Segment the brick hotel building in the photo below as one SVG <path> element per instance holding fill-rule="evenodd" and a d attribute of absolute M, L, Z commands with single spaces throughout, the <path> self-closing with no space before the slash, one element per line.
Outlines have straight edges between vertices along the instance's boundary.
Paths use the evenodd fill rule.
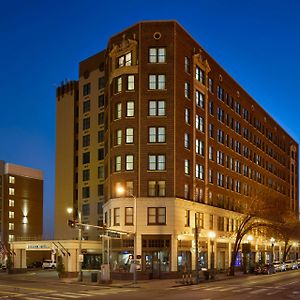
<path fill-rule="evenodd" d="M 111 228 L 136 233 L 136 254 L 141 255 L 142 269 L 160 272 L 178 271 L 184 265 L 195 269 L 195 244 L 193 230 L 197 216 L 200 228 L 199 255 L 202 265 L 210 265 L 213 252 L 215 268 L 221 269 L 228 268 L 233 241 L 229 234 L 235 231 L 242 207 L 246 206 L 256 189 L 283 200 L 293 212 L 298 213 L 298 144 L 176 21 L 149 21 L 136 24 L 110 38 L 106 49 L 79 63 L 79 80 L 62 83 L 57 90 L 56 204 L 55 231 L 56 238 L 69 238 L 76 233 L 67 227 L 66 207 L 73 207 L 81 212 L 83 222 L 89 224 L 105 224 Z M 129 254 L 133 251 L 133 237 L 129 236 L 112 241 L 112 261 L 120 268 L 124 267 Z M 259 256 L 267 255 L 271 245 L 262 237 L 255 236 L 251 248 Z M 98 232 L 87 228 L 83 233 L 85 239 L 99 239 Z M 217 234 L 213 244 L 209 242 L 208 233 L 211 229 Z M 278 242 L 275 246 L 276 255 L 280 257 L 281 247 Z M 125 189 L 125 194 L 117 194 L 120 186 Z"/>

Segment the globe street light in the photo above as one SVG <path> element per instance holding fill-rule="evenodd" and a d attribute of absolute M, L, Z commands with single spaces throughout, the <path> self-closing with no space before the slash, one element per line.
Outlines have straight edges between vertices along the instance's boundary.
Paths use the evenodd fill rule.
<path fill-rule="evenodd" d="M 137 245 L 137 198 L 131 193 L 126 193 L 134 199 L 134 243 L 133 260 L 131 265 L 131 269 L 133 272 L 133 283 L 136 284 L 136 263 Z M 124 195 L 125 193 L 125 189 L 121 186 L 119 185 L 116 190 L 117 194 L 120 195 Z"/>
<path fill-rule="evenodd" d="M 78 261 L 78 281 L 81 282 L 82 282 L 83 278 L 82 273 L 82 236 L 82 226 L 81 221 L 82 223 L 81 216 L 81 212 L 78 208 L 78 218 L 77 223 L 79 223 L 77 227 L 78 231 L 78 255 L 77 259 Z M 73 208 L 68 207 L 67 210 L 68 214 L 69 214 L 73 213 Z M 76 222 L 74 225 L 76 226 Z"/>

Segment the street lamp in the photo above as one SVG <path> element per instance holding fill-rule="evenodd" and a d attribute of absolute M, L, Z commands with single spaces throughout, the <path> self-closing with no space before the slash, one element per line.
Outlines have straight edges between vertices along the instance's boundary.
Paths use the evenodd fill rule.
<path fill-rule="evenodd" d="M 275 262 L 274 261 L 274 255 L 275 257 L 274 252 L 274 247 L 275 239 L 272 237 L 271 236 L 270 243 L 271 241 L 272 251 L 272 258 L 271 263 Z"/>
<path fill-rule="evenodd" d="M 77 223 L 79 223 L 77 227 L 78 231 L 78 281 L 81 282 L 82 282 L 83 278 L 82 273 L 82 261 L 81 263 L 82 257 L 82 227 L 81 222 L 82 224 L 81 213 L 81 212 L 78 208 L 78 218 Z M 73 208 L 67 208 L 68 215 L 69 213 L 70 215 L 73 211 Z"/>
<path fill-rule="evenodd" d="M 209 241 L 211 246 L 211 250 L 210 257 L 211 257 L 210 262 L 211 262 L 210 266 L 211 272 L 214 268 L 214 248 L 213 250 L 214 246 L 214 240 L 216 236 L 216 233 L 213 231 L 209 231 L 208 234 Z"/>
<path fill-rule="evenodd" d="M 132 193 L 128 193 L 128 195 L 132 197 L 134 200 L 134 244 L 133 257 L 133 261 L 131 265 L 131 266 L 133 273 L 133 283 L 136 284 L 136 276 L 137 278 L 136 269 L 136 264 L 137 246 L 137 199 Z M 125 191 L 125 189 L 121 186 L 119 185 L 116 190 L 118 195 L 124 195 Z"/>

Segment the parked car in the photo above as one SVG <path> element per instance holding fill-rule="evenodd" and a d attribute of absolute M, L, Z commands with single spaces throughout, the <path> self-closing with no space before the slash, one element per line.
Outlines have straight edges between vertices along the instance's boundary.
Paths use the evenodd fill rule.
<path fill-rule="evenodd" d="M 275 268 L 273 264 L 266 264 L 262 265 L 257 265 L 254 270 L 255 274 L 266 274 L 268 275 L 276 273 L 276 272 Z"/>
<path fill-rule="evenodd" d="M 285 262 L 287 271 L 288 270 L 293 270 L 298 269 L 298 263 L 292 260 L 288 260 L 286 261 Z"/>
<path fill-rule="evenodd" d="M 56 262 L 49 259 L 50 260 L 44 260 L 42 266 L 43 269 L 51 268 L 53 268 L 51 269 L 56 268 Z"/>
<path fill-rule="evenodd" d="M 7 268 L 5 264 L 4 263 L 1 267 L 2 270 L 6 270 Z"/>
<path fill-rule="evenodd" d="M 274 261 L 273 264 L 275 268 L 276 273 L 277 272 L 286 271 L 286 267 L 285 263 L 278 261 Z"/>

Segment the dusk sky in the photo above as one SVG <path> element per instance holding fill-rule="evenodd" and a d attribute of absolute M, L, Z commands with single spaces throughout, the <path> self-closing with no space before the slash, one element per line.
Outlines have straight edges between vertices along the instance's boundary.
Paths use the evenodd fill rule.
<path fill-rule="evenodd" d="M 250 1 L 236 0 L 185 0 L 143 1 L 129 0 L 125 1 L 77 0 L 62 1 L 52 0 L 0 0 L 0 97 L 1 105 L 0 134 L 1 138 L 0 159 L 9 162 L 43 170 L 44 174 L 44 231 L 46 239 L 52 236 L 53 230 L 54 203 L 55 149 L 55 88 L 65 79 L 78 80 L 78 65 L 80 61 L 106 48 L 109 37 L 141 20 L 177 20 L 248 93 L 299 143 L 300 139 L 299 121 L 300 101 L 298 93 L 300 86 L 300 0 L 254 0 Z"/>

